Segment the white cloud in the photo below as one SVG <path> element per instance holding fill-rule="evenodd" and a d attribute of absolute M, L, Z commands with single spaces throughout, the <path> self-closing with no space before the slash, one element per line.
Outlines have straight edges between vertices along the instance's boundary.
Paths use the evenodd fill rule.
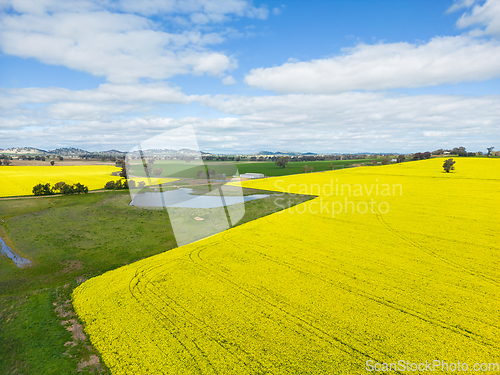
<path fill-rule="evenodd" d="M 222 82 L 225 85 L 232 85 L 236 83 L 236 81 L 233 77 L 229 75 L 230 76 L 227 76 L 223 77 Z"/>
<path fill-rule="evenodd" d="M 249 1 L 241 0 L 173 0 L 169 1 L 159 0 L 143 0 L 139 1 L 133 0 L 121 0 L 118 7 L 128 12 L 132 12 L 145 15 L 151 15 L 159 13 L 170 13 L 196 15 L 191 17 L 195 23 L 222 22 L 228 20 L 232 15 L 240 17 L 245 17 L 263 19 L 267 18 L 268 14 L 268 10 L 262 6 L 258 8 L 254 7 Z"/>
<path fill-rule="evenodd" d="M 336 93 L 354 90 L 384 90 L 405 87 L 410 88 L 468 81 L 480 81 L 500 76 L 500 43 L 496 40 L 484 40 L 463 36 L 454 37 L 437 37 L 425 44 L 396 43 L 371 45 L 361 44 L 353 48 L 345 50 L 343 55 L 327 59 L 313 60 L 309 62 L 289 62 L 277 67 L 253 69 L 245 78 L 245 82 L 252 86 L 283 93 L 293 92 L 316 93 Z"/>
<path fill-rule="evenodd" d="M 0 89 L 0 108 L 5 110 L 28 104 L 47 104 L 65 102 L 94 103 L 152 103 L 156 102 L 165 103 L 188 103 L 192 100 L 177 88 L 172 88 L 165 84 L 161 83 L 153 83 L 151 84 L 123 85 L 107 84 L 101 84 L 97 89 L 75 91 L 62 88 L 30 88 Z"/>
<path fill-rule="evenodd" d="M 464 8 L 468 8 L 475 4 L 478 0 L 454 0 L 454 2 L 452 6 L 447 10 L 447 13 L 451 13 L 462 9 Z"/>
<path fill-rule="evenodd" d="M 143 78 L 158 80 L 166 79 L 178 74 L 205 74 L 220 77 L 237 66 L 236 60 L 231 56 L 210 49 L 209 46 L 221 43 L 226 39 L 225 32 L 204 32 L 188 27 L 182 32 L 173 33 L 165 31 L 165 24 L 153 22 L 143 15 L 166 14 L 164 21 L 168 23 L 171 18 L 177 15 L 190 16 L 195 23 L 221 22 L 236 16 L 267 18 L 266 8 L 256 8 L 246 1 L 240 0 L 213 1 L 209 0 L 175 1 L 91 1 L 79 0 L 70 2 L 58 0 L 3 0 L 0 4 L 0 10 L 4 10 L 0 16 L 0 48 L 6 54 L 27 58 L 34 58 L 46 64 L 57 65 L 103 77 L 114 83 L 134 83 Z"/>
<path fill-rule="evenodd" d="M 202 149 L 229 152 L 271 149 L 275 150 L 286 149 L 319 152 L 415 152 L 462 145 L 475 152 L 500 140 L 500 96 L 475 97 L 434 95 L 408 96 L 397 96 L 380 93 L 366 93 L 352 92 L 335 95 L 296 94 L 256 97 L 236 96 L 186 96 L 177 90 L 156 85 L 121 86 L 107 84 L 95 90 L 74 91 L 59 89 L 19 89 L 3 90 L 0 103 L 10 103 L 8 108 L 2 109 L 3 117 L 0 123 L 0 148 L 26 144 L 46 148 L 62 146 L 79 146 L 96 150 L 111 147 L 125 150 L 142 140 L 166 130 L 189 124 L 195 125 Z M 201 113 L 196 107 L 198 102 L 221 113 L 212 118 L 186 117 L 184 113 Z M 174 118 L 173 113 L 182 114 Z"/>
<path fill-rule="evenodd" d="M 69 1 L 53 0 L 0 0 L 0 9 L 11 9 L 19 13 L 39 14 L 61 12 L 80 12 L 110 10 L 128 13 L 133 13 L 146 16 L 170 14 L 175 14 L 188 15 L 196 13 L 205 14 L 213 22 L 219 22 L 229 20 L 231 16 L 265 19 L 269 13 L 267 9 L 263 6 L 258 8 L 253 6 L 250 1 L 244 0 L 143 0 L 139 1 L 133 0 L 73 0 Z"/>
<path fill-rule="evenodd" d="M 461 18 L 457 22 L 457 27 L 464 28 L 477 25 L 485 27 L 484 31 L 489 34 L 500 36 L 500 1 L 496 0 L 488 0 L 482 4 L 477 4 L 476 2 L 466 1 L 464 5 L 468 7 L 475 4 L 470 12 L 463 14 Z"/>

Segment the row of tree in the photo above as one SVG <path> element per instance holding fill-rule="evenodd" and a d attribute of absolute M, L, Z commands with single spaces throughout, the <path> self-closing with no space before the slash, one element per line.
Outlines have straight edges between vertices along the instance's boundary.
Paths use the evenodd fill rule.
<path fill-rule="evenodd" d="M 140 188 L 144 188 L 145 186 L 145 182 L 141 180 L 138 184 L 133 180 L 128 181 L 125 179 L 121 180 L 115 181 L 109 181 L 105 184 L 104 189 L 112 190 L 129 189 L 133 189 L 137 187 Z"/>
<path fill-rule="evenodd" d="M 481 151 L 475 152 L 467 152 L 466 148 L 463 146 L 459 146 L 461 147 L 455 147 L 451 149 L 440 149 L 433 151 L 432 150 L 432 155 L 441 155 L 448 154 L 457 155 L 463 157 L 467 157 L 482 156 L 485 154 Z M 490 157 L 491 156 L 495 155 L 495 151 L 493 153 L 494 147 L 486 147 L 487 151 L 486 156 Z M 496 155 L 500 157 L 500 155 L 497 151 Z"/>
<path fill-rule="evenodd" d="M 40 161 L 46 161 L 46 159 L 50 159 L 50 156 L 38 155 L 34 156 L 34 157 L 30 155 L 22 155 L 18 157 L 18 160 L 24 160 L 33 161 L 31 160 Z M 60 156 L 52 156 L 52 159 L 56 159 L 56 158 L 60 161 L 64 161 L 64 157 Z"/>
<path fill-rule="evenodd" d="M 65 195 L 76 194 L 84 194 L 88 193 L 88 187 L 82 184 L 78 183 L 71 185 L 67 184 L 64 182 L 58 182 L 52 187 L 50 183 L 42 184 L 38 184 L 33 187 L 32 191 L 35 196 L 39 196 L 61 194 Z"/>

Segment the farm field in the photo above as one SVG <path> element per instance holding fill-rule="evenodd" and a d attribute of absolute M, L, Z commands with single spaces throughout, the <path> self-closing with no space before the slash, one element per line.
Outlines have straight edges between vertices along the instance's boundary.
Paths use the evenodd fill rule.
<path fill-rule="evenodd" d="M 66 166 L 56 166 L 5 166 L 0 168 L 0 197 L 19 196 L 32 195 L 32 188 L 39 183 L 49 183 L 53 185 L 58 182 L 63 181 L 69 184 L 81 183 L 87 186 L 91 190 L 102 189 L 107 181 L 121 179 L 117 176 L 112 176 L 112 172 L 121 170 L 114 166 L 92 165 Z"/>
<path fill-rule="evenodd" d="M 368 363 L 417 363 L 436 360 L 452 363 L 500 363 L 500 328 L 497 323 L 500 310 L 500 160 L 458 158 L 454 173 L 444 173 L 439 159 L 376 167 L 359 168 L 249 181 L 244 186 L 260 189 L 319 195 L 315 199 L 231 229 L 211 237 L 140 261 L 106 273 L 82 283 L 73 293 L 73 303 L 94 345 L 113 374 L 173 373 L 188 374 L 364 374 Z"/>
<path fill-rule="evenodd" d="M 276 166 L 274 162 L 238 163 L 237 166 L 240 174 L 245 173 L 262 173 L 268 176 L 280 176 L 303 173 L 303 167 L 306 165 L 314 168 L 314 172 L 326 171 L 330 170 L 330 164 L 332 164 L 335 169 L 340 169 L 350 167 L 356 164 L 362 164 L 371 165 L 370 161 L 375 159 L 355 159 L 353 160 L 343 160 L 321 161 L 291 162 L 287 164 L 286 168 L 280 168 Z"/>
<path fill-rule="evenodd" d="M 303 166 L 313 167 L 316 172 L 330 170 L 330 163 L 337 169 L 341 169 L 353 166 L 359 164 L 371 164 L 370 159 L 360 159 L 358 160 L 313 161 L 309 162 L 291 162 L 287 164 L 286 168 L 277 167 L 274 162 L 239 162 L 209 161 L 205 163 L 209 170 L 214 170 L 216 174 L 225 174 L 229 177 L 237 173 L 241 174 L 248 173 L 262 173 L 268 176 L 279 176 L 303 173 Z M 197 171 L 204 171 L 205 166 L 198 161 L 194 161 L 187 163 L 181 160 L 159 160 L 154 163 L 153 167 L 162 169 L 161 176 L 165 177 L 188 178 L 197 178 Z M 137 161 L 132 166 L 130 173 L 132 175 L 144 176 L 144 172 L 140 163 Z"/>
<path fill-rule="evenodd" d="M 112 176 L 113 172 L 119 171 L 122 169 L 117 167 L 108 165 L 71 165 L 57 166 L 9 166 L 0 168 L 0 197 L 26 196 L 33 195 L 32 188 L 39 183 L 49 183 L 53 185 L 58 182 L 63 181 L 71 185 L 79 182 L 86 186 L 91 190 L 96 190 L 103 189 L 106 182 L 120 180 L 120 176 Z M 149 185 L 150 180 L 146 178 L 133 178 L 137 184 L 142 181 Z M 167 183 L 177 180 L 170 178 L 161 178 L 161 183 Z M 158 179 L 152 179 L 152 183 L 157 183 Z"/>

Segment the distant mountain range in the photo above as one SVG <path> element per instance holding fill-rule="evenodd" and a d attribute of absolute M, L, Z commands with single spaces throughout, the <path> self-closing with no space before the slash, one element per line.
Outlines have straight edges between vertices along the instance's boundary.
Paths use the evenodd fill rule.
<path fill-rule="evenodd" d="M 105 156 L 124 156 L 127 152 L 116 150 L 98 151 L 92 152 L 78 148 L 68 147 L 70 148 L 60 148 L 52 150 L 45 150 L 32 147 L 12 147 L 14 148 L 0 149 L 0 154 L 21 155 L 53 155 L 73 157 L 94 155 Z M 215 153 L 208 153 L 210 152 L 198 151 L 184 148 L 179 150 L 169 149 L 158 149 L 144 150 L 144 153 L 150 156 L 188 156 L 211 155 Z M 317 153 L 309 152 L 304 153 L 291 151 L 279 151 L 275 152 L 271 151 L 262 151 L 252 154 L 256 156 L 268 156 L 272 155 L 277 156 L 313 156 L 318 155 Z M 370 155 L 375 153 L 354 153 L 351 155 L 362 154 Z M 137 151 L 130 154 L 139 156 L 139 152 Z M 390 153 L 379 153 L 382 154 L 392 154 Z"/>
<path fill-rule="evenodd" d="M 316 153 L 308 152 L 306 153 L 302 153 L 290 151 L 280 151 L 276 152 L 268 151 L 261 151 L 255 154 L 255 155 L 259 156 L 260 155 L 282 155 L 291 156 L 310 155 L 317 155 Z"/>
<path fill-rule="evenodd" d="M 94 152 L 90 152 L 82 149 L 76 148 L 60 148 L 52 150 L 45 150 L 32 147 L 15 147 L 11 148 L 5 149 L 0 149 L 0 154 L 8 154 L 31 155 L 51 155 L 72 156 L 89 155 L 94 154 L 114 156 L 120 155 L 124 155 L 125 153 L 117 150 L 113 150 Z"/>
<path fill-rule="evenodd" d="M 32 147 L 12 147 L 14 148 L 0 149 L 0 154 L 21 155 L 55 155 L 72 157 L 97 155 L 102 156 L 123 156 L 127 153 L 117 150 L 98 151 L 92 152 L 77 148 L 69 147 L 71 148 L 60 148 L 52 150 L 45 150 Z M 150 156 L 159 156 L 166 155 L 173 156 L 177 155 L 184 156 L 191 156 L 208 155 L 211 153 L 197 151 L 184 148 L 179 150 L 167 149 L 160 149 L 144 150 L 144 153 Z M 135 154 L 140 155 L 139 151 L 130 153 L 133 155 Z"/>

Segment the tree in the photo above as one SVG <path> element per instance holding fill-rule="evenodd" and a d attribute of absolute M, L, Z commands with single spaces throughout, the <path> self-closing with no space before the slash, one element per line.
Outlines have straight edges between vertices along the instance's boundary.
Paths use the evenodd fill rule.
<path fill-rule="evenodd" d="M 76 189 L 74 185 L 64 184 L 60 189 L 60 193 L 63 195 L 67 195 L 74 194 Z"/>
<path fill-rule="evenodd" d="M 134 180 L 130 180 L 128 183 L 129 188 L 132 189 L 136 188 L 136 182 Z"/>
<path fill-rule="evenodd" d="M 388 157 L 384 157 L 381 162 L 383 166 L 384 165 L 388 165 L 389 163 L 389 159 Z"/>
<path fill-rule="evenodd" d="M 399 155 L 397 158 L 397 163 L 399 163 L 404 162 L 406 158 L 405 155 Z"/>
<path fill-rule="evenodd" d="M 458 147 L 454 147 L 451 151 L 452 154 L 457 154 L 459 156 L 466 156 L 466 148 L 462 146 Z"/>
<path fill-rule="evenodd" d="M 377 160 L 371 160 L 372 165 L 375 166 L 378 164 Z"/>
<path fill-rule="evenodd" d="M 79 183 L 75 183 L 77 184 L 73 185 L 74 189 L 74 193 L 79 194 L 84 194 L 88 193 L 88 187 Z"/>
<path fill-rule="evenodd" d="M 495 148 L 493 147 L 488 147 L 487 150 L 488 150 L 487 157 L 490 157 L 491 154 L 493 149 Z"/>
<path fill-rule="evenodd" d="M 53 193 L 51 187 L 49 183 L 45 184 L 40 184 L 42 183 L 35 185 L 32 190 L 32 191 L 35 196 L 52 195 Z"/>
<path fill-rule="evenodd" d="M 127 174 L 125 162 L 124 161 L 121 165 L 121 170 L 119 174 L 119 176 L 123 178 L 127 178 Z"/>
<path fill-rule="evenodd" d="M 144 181 L 140 181 L 138 185 L 139 188 L 144 188 L 146 185 Z"/>
<path fill-rule="evenodd" d="M 313 166 L 309 167 L 306 165 L 304 165 L 303 168 L 303 173 L 308 173 L 312 172 L 314 168 L 312 167 Z"/>
<path fill-rule="evenodd" d="M 334 166 L 333 163 L 330 163 L 329 168 L 330 170 L 334 170 Z"/>
<path fill-rule="evenodd" d="M 65 159 L 61 156 L 59 156 L 59 161 L 63 161 Z"/>
<path fill-rule="evenodd" d="M 154 168 L 152 172 L 154 174 L 152 175 L 159 176 L 160 176 L 162 172 L 162 169 L 160 168 Z"/>
<path fill-rule="evenodd" d="M 66 183 L 62 181 L 60 181 L 55 184 L 52 189 L 53 193 L 56 194 L 61 193 L 61 189 Z"/>
<path fill-rule="evenodd" d="M 55 163 L 53 159 L 51 162 L 50 160 L 50 164 L 53 166 Z"/>
<path fill-rule="evenodd" d="M 445 161 L 443 165 L 444 170 L 448 173 L 451 171 L 449 170 L 454 170 L 454 166 L 453 166 L 456 162 L 451 158 Z"/>
<path fill-rule="evenodd" d="M 113 181 L 109 181 L 105 184 L 104 189 L 115 189 L 115 182 Z"/>
<path fill-rule="evenodd" d="M 289 161 L 289 157 L 287 156 L 282 156 L 278 158 L 278 160 L 274 163 L 279 167 L 285 168 Z"/>

